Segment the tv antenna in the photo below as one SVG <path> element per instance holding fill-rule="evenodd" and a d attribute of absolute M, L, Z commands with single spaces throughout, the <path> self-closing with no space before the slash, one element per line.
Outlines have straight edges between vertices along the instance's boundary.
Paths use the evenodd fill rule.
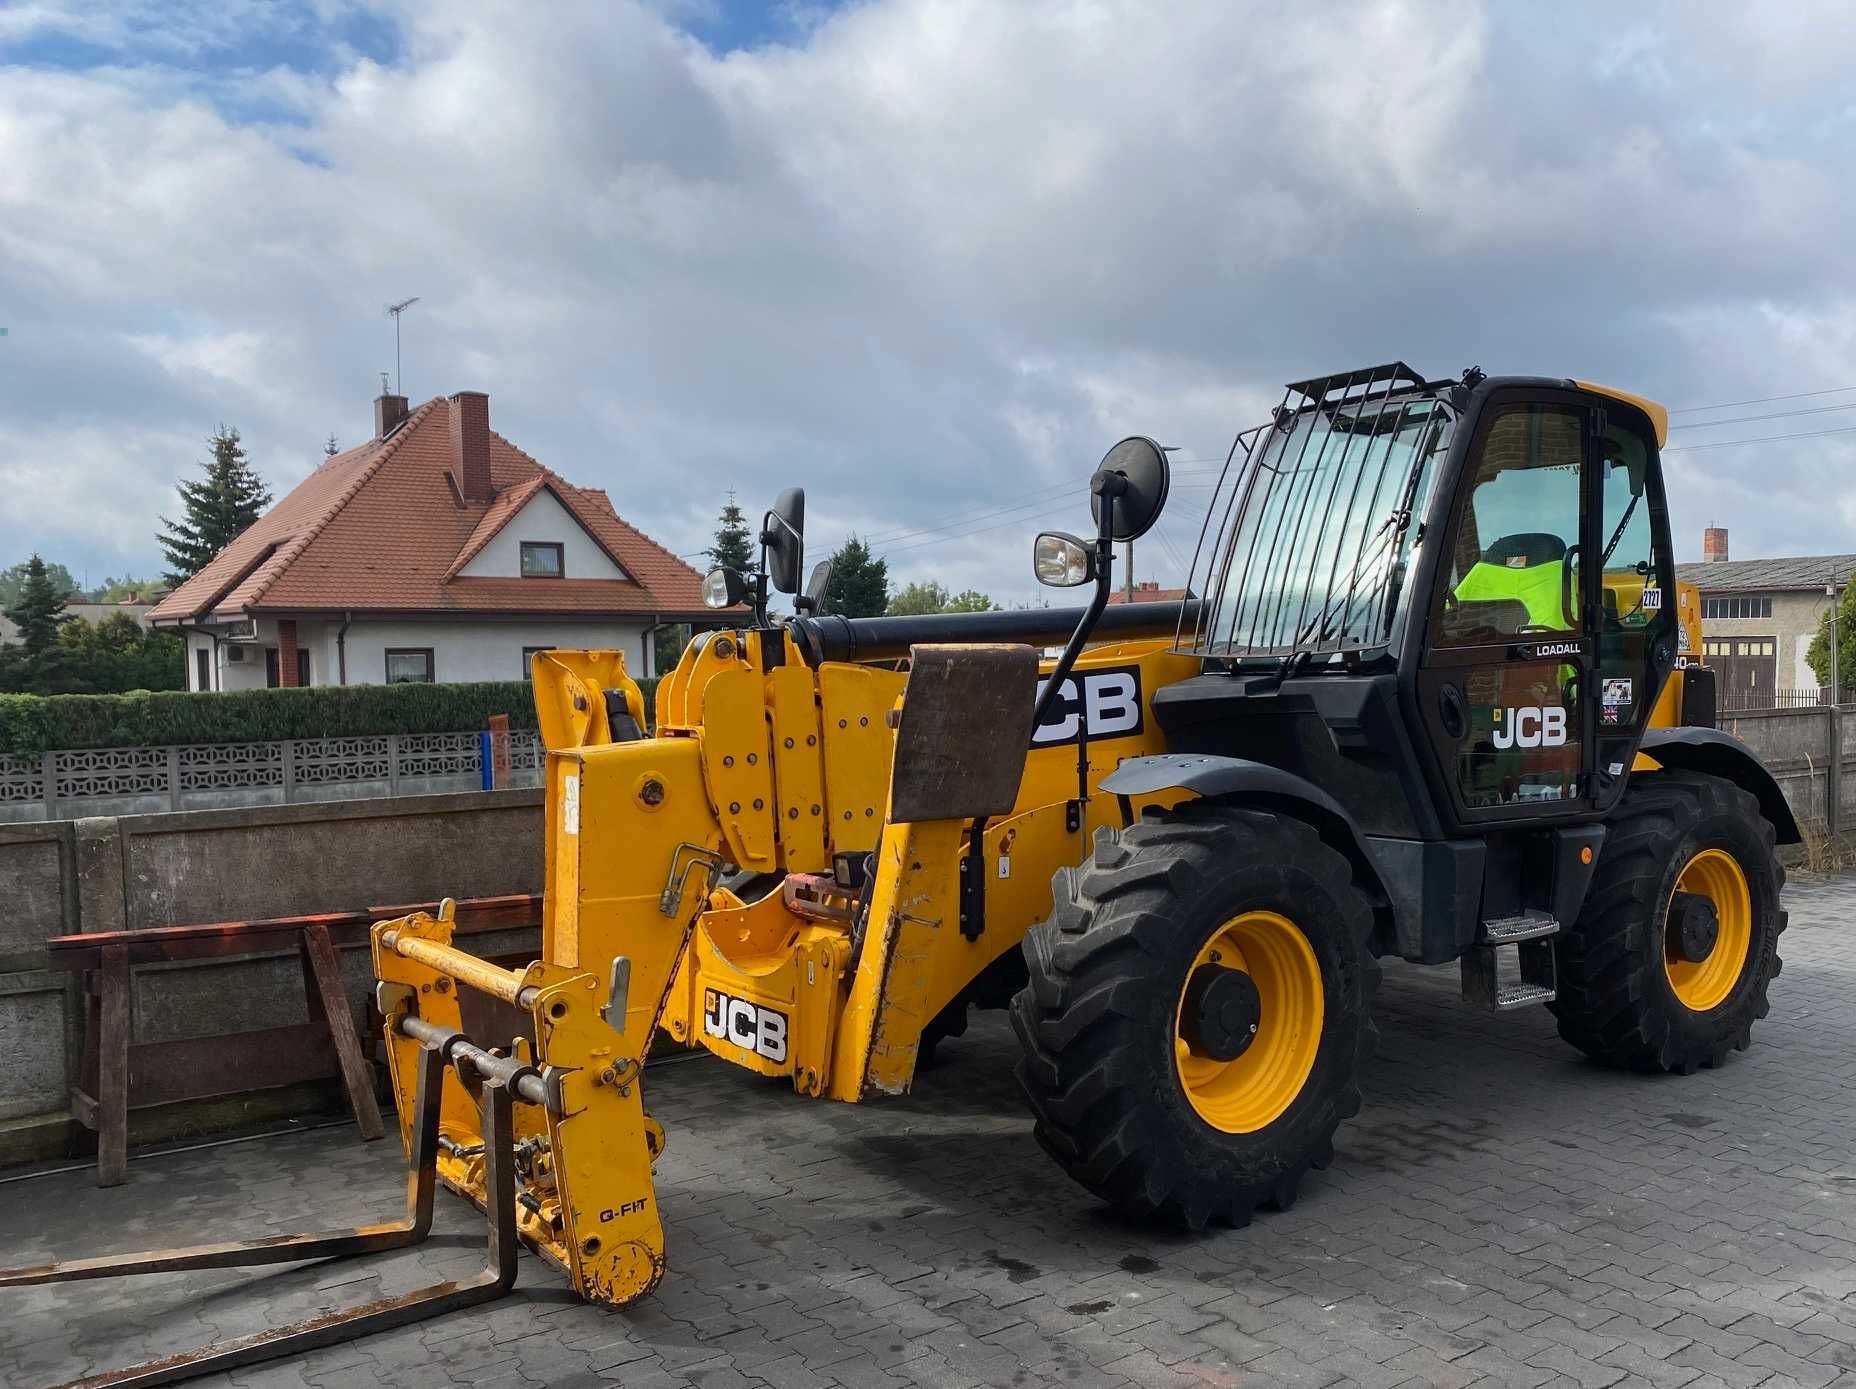
<path fill-rule="evenodd" d="M 419 301 L 419 296 L 414 296 L 385 307 L 385 313 L 393 318 L 395 325 L 395 394 L 403 394 L 400 372 L 400 332 L 401 318 L 405 310 Z"/>

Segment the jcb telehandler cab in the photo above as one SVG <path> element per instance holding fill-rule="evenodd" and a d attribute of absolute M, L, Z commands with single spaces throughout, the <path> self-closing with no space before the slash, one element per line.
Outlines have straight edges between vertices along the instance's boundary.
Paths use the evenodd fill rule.
<path fill-rule="evenodd" d="M 1306 1170 L 1329 1162 L 1336 1125 L 1358 1108 L 1380 955 L 1460 967 L 1466 997 L 1498 1010 L 1545 1002 L 1574 1046 L 1617 1066 L 1689 1072 L 1745 1047 L 1778 966 L 1780 844 L 1799 836 L 1777 784 L 1739 742 L 1715 730 L 1694 592 L 1675 582 L 1659 457 L 1667 416 L 1651 401 L 1575 380 L 1481 376 L 1430 382 L 1395 364 L 1294 383 L 1269 421 L 1237 438 L 1204 524 L 1185 603 L 1107 607 L 1113 542 L 1143 533 L 1167 499 L 1165 452 L 1143 438 L 1117 444 L 1091 481 L 1095 537 L 1039 536 L 1034 567 L 1044 583 L 1095 585 L 1085 609 L 868 619 L 766 613 L 767 587 L 798 588 L 804 503 L 791 492 L 767 515 L 759 573 L 711 576 L 717 603 L 752 607 L 692 644 L 658 689 L 652 737 L 640 693 L 615 653 L 541 653 L 535 688 L 548 757 L 546 907 L 542 959 L 521 972 L 498 968 L 453 946 L 448 912 L 382 923 L 372 943 L 395 1091 L 413 1172 L 406 1225 L 11 1272 L 0 1284 L 354 1252 L 422 1235 L 435 1179 L 491 1213 L 493 1259 L 483 1278 L 182 1358 L 164 1379 L 296 1351 L 507 1288 L 515 1236 L 561 1267 L 584 1297 L 621 1305 L 647 1293 L 665 1270 L 653 1171 L 665 1134 L 643 1111 L 642 1068 L 654 1042 L 699 1047 L 812 1095 L 854 1102 L 907 1090 L 921 1056 L 977 1006 L 1009 1006 L 1037 1138 L 1073 1179 L 1123 1210 L 1195 1228 L 1291 1202 Z M 1068 638 L 1054 663 L 1035 649 Z"/>

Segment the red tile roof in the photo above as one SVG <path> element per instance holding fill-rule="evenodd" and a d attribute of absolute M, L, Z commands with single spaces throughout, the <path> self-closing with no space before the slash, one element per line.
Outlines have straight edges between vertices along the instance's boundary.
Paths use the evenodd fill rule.
<path fill-rule="evenodd" d="M 575 488 L 494 432 L 489 435 L 491 481 L 497 493 L 488 503 L 463 501 L 454 474 L 450 400 L 427 401 L 390 435 L 329 458 L 197 574 L 168 594 L 149 614 L 157 622 L 223 619 L 257 614 L 314 612 L 632 614 L 672 620 L 715 616 L 701 603 L 701 574 L 619 517 L 603 490 Z M 467 577 L 458 572 L 524 503 L 546 486 L 626 574 L 628 578 L 540 580 Z"/>
<path fill-rule="evenodd" d="M 1161 588 L 1156 581 L 1145 581 L 1136 585 L 1132 597 L 1133 603 L 1164 602 L 1177 602 L 1190 596 L 1190 590 L 1186 588 Z M 1124 589 L 1118 587 L 1112 592 L 1108 602 L 1112 605 L 1119 605 L 1129 601 Z"/>

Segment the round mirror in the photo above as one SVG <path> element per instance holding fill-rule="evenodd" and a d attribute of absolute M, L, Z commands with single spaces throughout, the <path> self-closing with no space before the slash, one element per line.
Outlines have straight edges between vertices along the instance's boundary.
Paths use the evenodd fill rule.
<path fill-rule="evenodd" d="M 1115 541 L 1135 540 L 1147 533 L 1161 514 L 1169 489 L 1170 468 L 1164 450 L 1150 438 L 1134 436 L 1121 441 L 1106 454 L 1096 473 L 1118 473 L 1127 483 L 1121 495 L 1114 499 L 1110 533 Z M 1092 489 L 1092 514 L 1100 525 L 1103 496 Z"/>

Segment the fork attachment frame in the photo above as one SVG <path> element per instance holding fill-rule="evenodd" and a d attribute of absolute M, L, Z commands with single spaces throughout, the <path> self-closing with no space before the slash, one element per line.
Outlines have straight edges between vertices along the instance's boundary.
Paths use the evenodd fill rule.
<path fill-rule="evenodd" d="M 512 1096 L 505 1077 L 479 1075 L 461 1059 L 458 1074 L 478 1096 L 483 1138 L 488 1234 L 485 1269 L 470 1278 L 438 1283 L 404 1294 L 176 1355 L 69 1382 L 60 1389 L 167 1385 L 348 1341 L 499 1298 L 516 1284 L 517 1251 Z M 0 1287 L 59 1283 L 118 1276 L 293 1262 L 387 1251 L 419 1244 L 430 1233 L 437 1176 L 441 1092 L 449 1049 L 442 1042 L 421 1044 L 404 1219 L 339 1230 L 169 1249 L 0 1270 Z"/>

